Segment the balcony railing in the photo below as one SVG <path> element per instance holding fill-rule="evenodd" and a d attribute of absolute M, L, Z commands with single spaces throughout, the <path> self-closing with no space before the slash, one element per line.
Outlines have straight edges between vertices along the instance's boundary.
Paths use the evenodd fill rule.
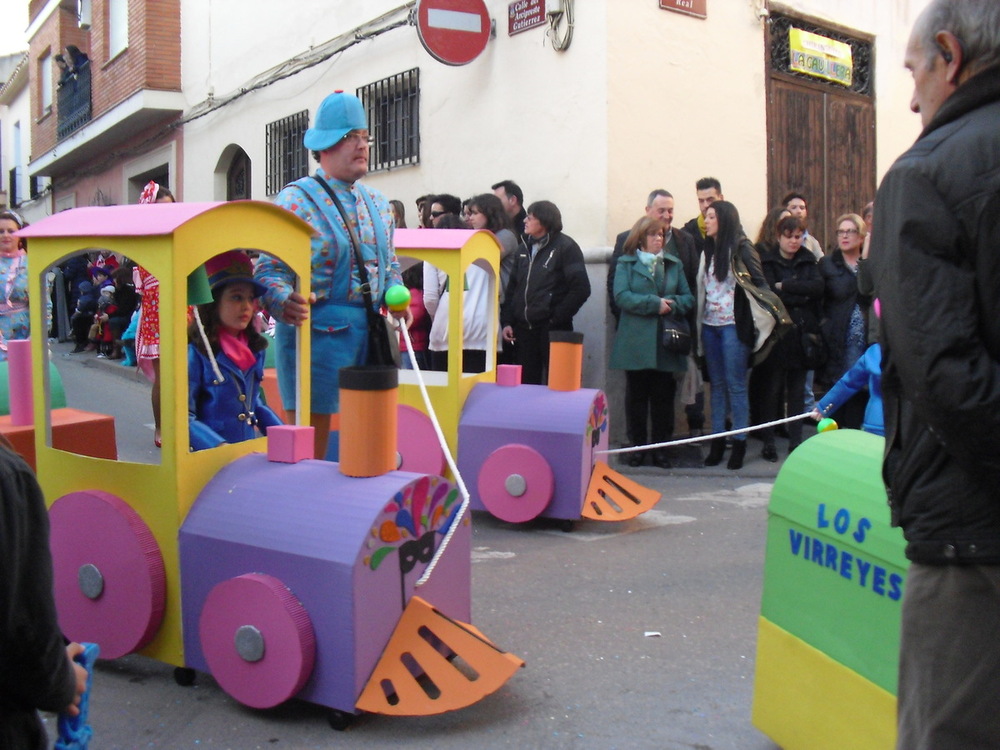
<path fill-rule="evenodd" d="M 90 122 L 92 116 L 91 101 L 91 69 L 88 61 L 63 78 L 58 89 L 58 112 L 57 135 L 58 140 L 62 140 Z"/>

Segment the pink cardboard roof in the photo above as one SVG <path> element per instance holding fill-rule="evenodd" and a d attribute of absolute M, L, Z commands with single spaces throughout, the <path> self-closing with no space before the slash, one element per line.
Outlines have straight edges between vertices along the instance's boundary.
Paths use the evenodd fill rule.
<path fill-rule="evenodd" d="M 154 236 L 170 234 L 190 220 L 221 206 L 232 205 L 226 202 L 201 202 L 195 203 L 135 204 L 118 206 L 84 207 L 67 210 L 45 218 L 20 231 L 17 236 L 27 237 Z M 244 201 L 272 210 L 285 211 L 269 203 L 258 201 Z"/>
<path fill-rule="evenodd" d="M 480 230 L 440 229 L 415 228 L 413 229 L 396 229 L 394 236 L 394 244 L 397 251 L 407 249 L 459 249 L 463 247 L 470 237 Z"/>

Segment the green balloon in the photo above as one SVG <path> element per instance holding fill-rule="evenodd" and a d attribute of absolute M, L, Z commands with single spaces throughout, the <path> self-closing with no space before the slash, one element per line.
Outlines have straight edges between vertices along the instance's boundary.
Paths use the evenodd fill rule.
<path fill-rule="evenodd" d="M 817 425 L 817 431 L 820 433 L 838 429 L 839 427 L 835 420 L 831 418 L 822 418 Z"/>
<path fill-rule="evenodd" d="M 392 311 L 397 312 L 402 311 L 407 309 L 409 305 L 411 296 L 409 291 L 405 285 L 394 285 L 387 290 L 385 294 L 385 302 L 387 307 Z"/>

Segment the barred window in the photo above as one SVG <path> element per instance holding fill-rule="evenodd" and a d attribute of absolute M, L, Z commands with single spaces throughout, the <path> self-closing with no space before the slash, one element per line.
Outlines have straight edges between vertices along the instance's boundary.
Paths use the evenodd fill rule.
<path fill-rule="evenodd" d="M 309 174 L 308 151 L 303 145 L 302 140 L 309 123 L 309 114 L 307 109 L 266 125 L 266 191 L 269 196 L 275 195 L 288 183 Z"/>
<path fill-rule="evenodd" d="M 373 142 L 370 150 L 369 167 L 370 171 L 388 170 L 401 166 L 419 164 L 419 69 L 415 68 L 363 86 L 357 89 L 357 95 L 364 104 Z"/>

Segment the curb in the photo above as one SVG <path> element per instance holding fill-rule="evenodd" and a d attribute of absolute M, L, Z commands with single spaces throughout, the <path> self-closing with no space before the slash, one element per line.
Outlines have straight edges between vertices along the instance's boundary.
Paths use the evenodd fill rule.
<path fill-rule="evenodd" d="M 50 340 L 48 346 L 51 358 L 56 361 L 74 366 L 97 369 L 134 382 L 150 383 L 137 366 L 125 367 L 121 365 L 122 360 L 97 359 L 97 353 L 93 351 L 70 354 L 75 347 L 73 341 L 61 342 Z"/>

